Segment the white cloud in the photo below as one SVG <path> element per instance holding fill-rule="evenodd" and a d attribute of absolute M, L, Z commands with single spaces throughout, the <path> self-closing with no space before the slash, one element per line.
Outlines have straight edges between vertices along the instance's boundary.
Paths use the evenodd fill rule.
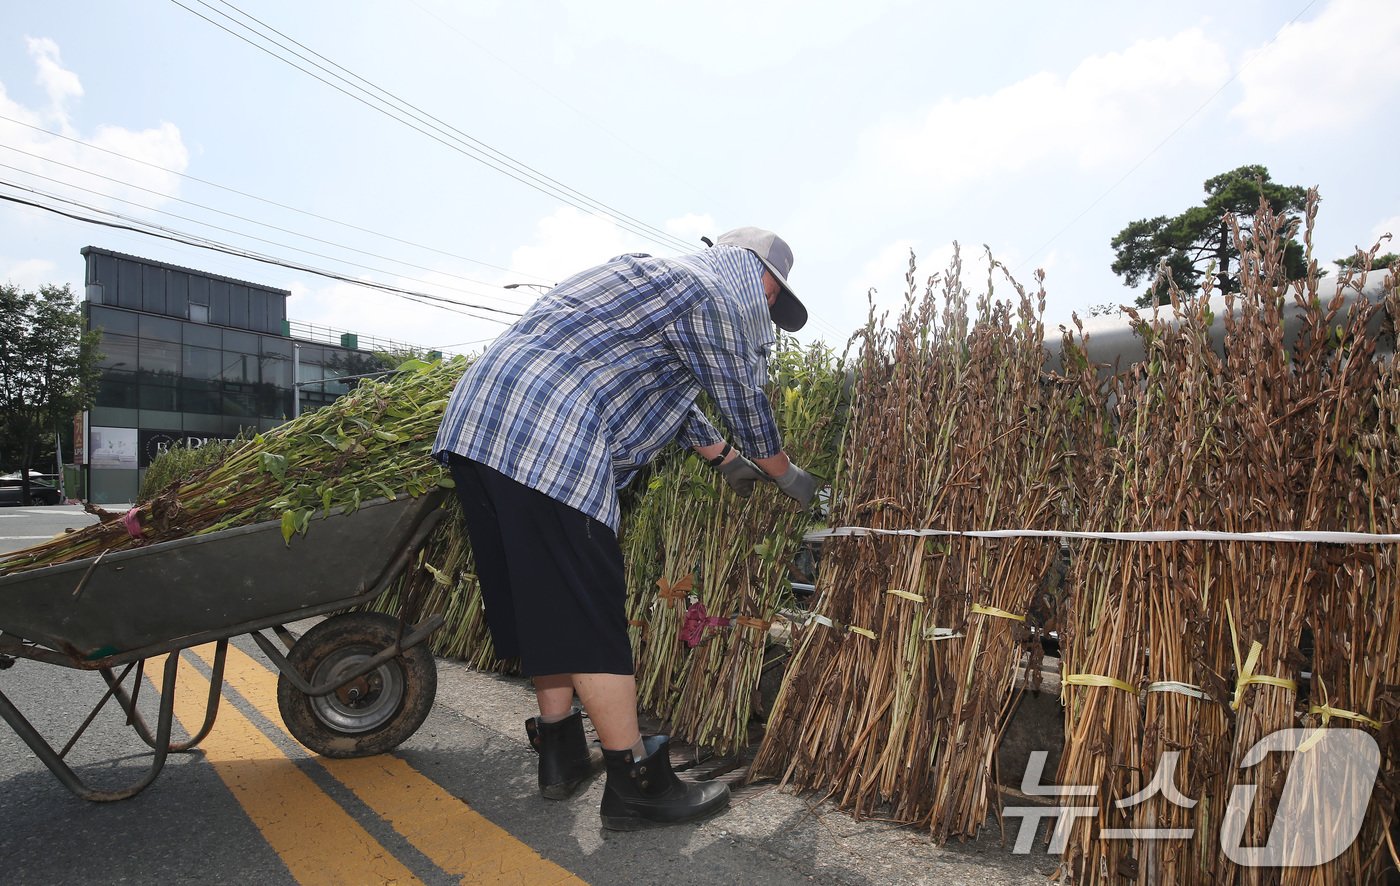
<path fill-rule="evenodd" d="M 150 206 L 168 202 L 141 189 L 174 196 L 179 192 L 180 174 L 189 166 L 189 155 L 178 128 L 167 121 L 146 130 L 133 130 L 115 125 L 100 125 L 89 138 L 71 124 L 69 102 L 84 95 L 78 74 L 62 67 L 58 46 L 51 40 L 31 38 L 27 41 L 49 104 L 42 108 L 29 108 L 10 98 L 0 83 L 0 115 L 20 121 L 0 120 L 0 145 L 13 149 L 0 152 L 5 162 L 37 177 L 21 176 L 19 180 L 43 191 L 62 193 L 84 203 L 120 209 L 121 205 L 105 197 L 133 200 Z M 98 152 L 77 142 L 86 141 L 105 150 Z M 69 191 L 64 184 L 87 190 Z M 55 125 L 62 131 L 51 135 Z"/>
<path fill-rule="evenodd" d="M 613 0 L 603 13 L 596 3 L 567 2 L 565 31 L 555 40 L 555 59 L 563 64 L 589 57 L 589 47 L 618 41 L 646 52 L 661 51 L 671 62 L 693 65 L 715 75 L 739 75 L 781 66 L 803 52 L 834 46 L 847 38 L 852 31 L 886 16 L 892 7 L 906 6 L 910 0 L 869 0 L 855 5 L 844 0 L 775 0 L 758 4 L 748 0 L 714 0 L 702 6 L 669 7 L 647 0 Z"/>
<path fill-rule="evenodd" d="M 714 218 L 707 214 L 688 213 L 680 217 L 666 221 L 663 225 L 664 231 L 682 240 L 693 244 L 699 249 L 702 245 L 700 238 L 706 236 L 713 238 L 733 226 L 727 226 L 723 229 L 718 229 Z"/>
<path fill-rule="evenodd" d="M 27 290 L 34 291 L 47 284 L 54 283 L 58 276 L 58 269 L 54 262 L 42 259 L 7 259 L 0 256 L 0 281 Z"/>
<path fill-rule="evenodd" d="M 885 198 L 910 192 L 948 195 L 951 191 L 970 188 L 987 179 L 1043 168 L 1052 161 L 1068 159 L 1087 169 L 1103 165 L 1127 167 L 1199 107 L 1229 74 L 1223 49 L 1195 27 L 1170 38 L 1137 42 L 1123 51 L 1086 58 L 1066 77 L 1043 71 L 990 94 L 944 99 L 913 118 L 899 119 L 868 130 L 859 137 L 858 165 L 848 186 L 852 192 Z"/>
<path fill-rule="evenodd" d="M 68 129 L 67 105 L 69 100 L 83 96 L 83 89 L 77 75 L 62 66 L 58 45 L 51 38 L 26 38 L 27 49 L 36 66 L 37 72 L 36 80 L 47 94 L 50 105 L 48 109 L 50 117 L 64 129 Z"/>
<path fill-rule="evenodd" d="M 1386 103 L 1400 95 L 1400 78 L 1396 77 L 1395 47 L 1400 45 L 1400 4 L 1359 0 L 1334 0 L 1313 20 L 1284 26 L 1272 43 L 1260 49 L 1245 62 L 1238 78 L 1245 94 L 1231 112 L 1257 134 L 1276 139 L 1307 131 L 1336 133 L 1340 125 L 1360 121 L 1382 110 Z"/>
<path fill-rule="evenodd" d="M 894 306 L 908 289 L 903 274 L 907 269 L 911 252 L 915 253 L 920 267 L 930 266 L 928 261 L 917 257 L 918 244 L 912 239 L 900 239 L 880 247 L 874 255 L 862 264 L 860 275 L 849 281 L 842 291 L 866 293 L 874 289 L 876 302 L 883 306 Z"/>
<path fill-rule="evenodd" d="M 633 251 L 652 252 L 656 248 L 635 236 L 624 232 L 609 220 L 583 212 L 573 207 L 562 207 L 537 223 L 535 235 L 531 243 L 519 247 L 512 252 L 510 266 L 533 279 L 555 283 L 581 270 L 598 264 L 618 254 Z"/>

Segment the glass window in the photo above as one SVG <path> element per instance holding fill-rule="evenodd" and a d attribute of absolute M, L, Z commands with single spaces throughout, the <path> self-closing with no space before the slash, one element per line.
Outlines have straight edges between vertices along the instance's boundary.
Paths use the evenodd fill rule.
<path fill-rule="evenodd" d="M 220 349 L 222 345 L 222 335 L 219 329 L 192 323 L 183 324 L 183 339 L 185 344 L 215 349 Z"/>
<path fill-rule="evenodd" d="M 280 419 L 291 417 L 292 408 L 291 393 L 289 389 L 268 384 L 260 384 L 257 389 L 258 415 L 263 418 Z"/>
<path fill-rule="evenodd" d="M 254 355 L 228 351 L 224 351 L 220 375 L 225 381 L 239 383 L 256 383 L 258 379 L 258 357 Z"/>
<path fill-rule="evenodd" d="M 284 357 L 290 358 L 292 355 L 292 343 L 285 339 L 278 338 L 267 336 L 263 336 L 260 341 L 261 345 L 261 351 L 264 355 L 273 354 Z"/>
<path fill-rule="evenodd" d="M 133 409 L 137 408 L 137 386 L 134 374 L 120 371 L 107 370 L 102 373 L 99 380 L 94 406 L 99 407 Z"/>
<path fill-rule="evenodd" d="M 225 329 L 223 333 L 223 347 L 227 350 L 255 354 L 259 353 L 259 337 L 253 334 Z"/>
<path fill-rule="evenodd" d="M 286 359 L 270 356 L 262 356 L 261 361 L 262 370 L 260 381 L 283 388 L 290 387 L 291 381 L 291 362 Z"/>
<path fill-rule="evenodd" d="M 98 363 L 99 367 L 119 369 L 129 372 L 135 372 L 138 366 L 137 352 L 137 339 L 132 336 L 107 332 L 103 336 L 99 348 L 102 358 Z"/>
<path fill-rule="evenodd" d="M 256 397 L 252 385 L 247 385 L 227 383 L 224 388 L 222 413 L 227 416 L 252 417 L 257 416 L 257 408 Z"/>
<path fill-rule="evenodd" d="M 345 382 L 333 381 L 328 381 L 320 389 L 325 393 L 334 396 L 342 395 L 348 392 L 349 388 L 349 384 Z M 334 377 L 328 373 L 328 378 Z"/>
<path fill-rule="evenodd" d="M 324 373 L 324 369 L 320 364 L 314 363 L 307 363 L 304 360 L 297 365 L 297 375 L 296 382 L 301 383 L 319 381 L 325 377 Z"/>
<path fill-rule="evenodd" d="M 196 323 L 205 324 L 209 323 L 209 311 L 207 305 L 193 303 L 189 303 L 188 308 L 188 316 L 191 321 Z"/>
<path fill-rule="evenodd" d="M 98 306 L 89 306 L 89 328 L 101 328 L 108 333 L 118 333 L 134 335 L 138 333 L 138 315 L 129 312 Z"/>
<path fill-rule="evenodd" d="M 224 352 L 220 350 L 185 345 L 183 349 L 183 375 L 189 378 L 205 380 L 220 378 Z"/>
<path fill-rule="evenodd" d="M 181 341 L 181 324 L 178 320 L 142 315 L 139 319 L 140 336 L 144 339 L 152 339 L 177 343 Z"/>
<path fill-rule="evenodd" d="M 184 412 L 217 415 L 222 411 L 222 404 L 219 381 L 206 379 L 185 378 L 180 381 L 181 405 Z"/>
<path fill-rule="evenodd" d="M 165 341 L 143 340 L 140 345 L 140 369 L 146 372 L 176 376 L 180 373 L 182 366 L 182 347 L 178 344 Z"/>
<path fill-rule="evenodd" d="M 178 400 L 177 389 L 171 385 L 148 383 L 143 382 L 139 387 L 139 408 L 143 410 L 152 410 L 172 412 L 178 411 Z"/>

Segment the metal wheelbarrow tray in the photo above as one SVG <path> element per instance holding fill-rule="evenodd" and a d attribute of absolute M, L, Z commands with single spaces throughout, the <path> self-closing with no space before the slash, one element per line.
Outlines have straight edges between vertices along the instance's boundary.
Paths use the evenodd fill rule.
<path fill-rule="evenodd" d="M 436 689 L 435 661 L 421 642 L 443 622 L 437 615 L 408 630 L 399 619 L 368 612 L 341 613 L 319 623 L 298 640 L 284 627 L 287 623 L 354 607 L 374 599 L 394 581 L 442 518 L 445 492 L 366 503 L 354 512 L 312 519 L 306 533 L 284 542 L 280 520 L 240 527 L 0 577 L 0 667 L 19 657 L 73 669 L 100 671 L 109 690 L 61 751 L 55 751 L 0 691 L 0 715 L 70 791 L 88 800 L 115 800 L 133 796 L 155 780 L 167 753 L 191 750 L 210 732 L 217 712 L 228 640 L 248 633 L 279 670 L 278 702 L 286 727 L 303 745 L 326 756 L 362 756 L 387 751 L 409 737 L 428 715 Z M 137 784 L 112 792 L 85 785 L 63 759 L 108 700 L 117 699 L 130 726 L 155 752 L 150 769 Z M 186 742 L 170 743 L 176 672 L 181 649 L 216 642 L 204 726 Z M 135 705 L 147 658 L 167 654 L 154 734 Z M 268 628 L 281 640 L 286 652 L 262 632 Z"/>

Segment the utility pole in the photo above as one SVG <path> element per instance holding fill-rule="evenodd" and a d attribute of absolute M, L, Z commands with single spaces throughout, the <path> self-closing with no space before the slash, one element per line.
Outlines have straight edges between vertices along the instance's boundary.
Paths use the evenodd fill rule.
<path fill-rule="evenodd" d="M 300 416 L 300 396 L 299 377 L 300 355 L 300 345 L 294 342 L 293 347 L 293 379 L 291 387 L 294 399 L 293 417 L 296 418 Z"/>

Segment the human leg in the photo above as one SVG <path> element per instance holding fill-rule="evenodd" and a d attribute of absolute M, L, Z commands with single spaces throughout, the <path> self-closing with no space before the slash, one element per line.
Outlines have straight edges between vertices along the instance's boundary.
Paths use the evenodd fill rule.
<path fill-rule="evenodd" d="M 536 698 L 543 717 L 556 715 L 572 703 L 571 690 L 579 695 L 602 741 L 608 776 L 600 811 L 605 828 L 626 830 L 693 820 L 723 809 L 729 802 L 729 787 L 719 783 L 689 784 L 680 781 L 671 769 L 667 736 L 639 736 L 636 691 L 625 615 L 626 587 L 621 551 L 610 528 L 580 512 L 484 467 L 478 471 L 493 500 L 503 539 L 523 672 L 536 678 Z M 535 727 L 543 737 L 549 724 L 537 722 Z M 542 753 L 541 784 L 544 789 L 544 762 Z"/>
<path fill-rule="evenodd" d="M 512 588 L 513 582 L 495 501 L 482 480 L 478 464 L 455 456 L 450 465 L 473 554 L 489 627 L 497 654 L 506 659 L 520 656 Z M 536 688 L 541 717 L 527 719 L 525 725 L 530 744 L 539 754 L 538 781 L 541 794 L 548 799 L 565 799 L 601 768 L 602 752 L 588 745 L 580 713 L 573 708 L 574 689 L 569 674 L 536 678 Z"/>

